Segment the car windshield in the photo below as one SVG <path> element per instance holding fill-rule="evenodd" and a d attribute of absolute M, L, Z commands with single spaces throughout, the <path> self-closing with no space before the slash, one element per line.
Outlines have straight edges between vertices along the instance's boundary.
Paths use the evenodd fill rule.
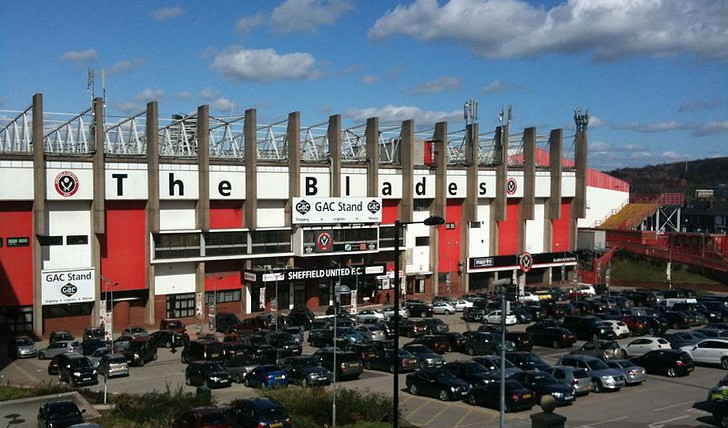
<path fill-rule="evenodd" d="M 602 370 L 610 368 L 603 361 L 598 359 L 590 360 L 588 364 L 592 370 Z"/>
<path fill-rule="evenodd" d="M 221 412 L 216 412 L 212 413 L 205 414 L 200 418 L 200 422 L 201 426 L 224 425 L 228 423 L 225 415 Z"/>
<path fill-rule="evenodd" d="M 168 329 L 178 329 L 183 327 L 183 323 L 182 325 L 181 321 L 167 321 L 166 324 Z"/>
<path fill-rule="evenodd" d="M 547 385 L 559 382 L 550 374 L 543 372 L 537 372 L 532 375 L 535 383 L 543 385 Z"/>
<path fill-rule="evenodd" d="M 64 418 L 81 415 L 81 413 L 76 404 L 71 402 L 64 402 L 62 403 L 54 403 L 51 408 L 51 413 L 53 417 L 58 418 Z"/>
<path fill-rule="evenodd" d="M 72 358 L 70 364 L 72 369 L 76 369 L 89 368 L 91 367 L 89 360 L 86 358 L 74 358 L 73 360 Z"/>
<path fill-rule="evenodd" d="M 286 411 L 281 407 L 270 407 L 272 408 L 260 409 L 256 410 L 256 414 L 260 419 L 265 420 L 274 420 L 287 419 L 288 415 Z"/>
<path fill-rule="evenodd" d="M 456 378 L 454 374 L 451 372 L 447 370 L 439 370 L 435 373 L 435 377 L 439 379 L 449 379 Z"/>
<path fill-rule="evenodd" d="M 319 365 L 317 361 L 314 358 L 308 357 L 304 358 L 299 358 L 291 360 L 291 365 L 295 367 L 303 368 L 308 367 L 315 367 Z"/>
<path fill-rule="evenodd" d="M 481 364 L 476 362 L 471 362 L 473 363 L 469 363 L 461 365 L 463 373 L 478 373 L 482 372 L 489 371 L 488 369 Z"/>
<path fill-rule="evenodd" d="M 223 368 L 217 363 L 206 363 L 201 365 L 201 371 L 207 373 L 218 372 L 223 371 Z"/>
<path fill-rule="evenodd" d="M 33 340 L 29 338 L 20 338 L 16 339 L 17 346 L 29 346 L 34 344 Z"/>
<path fill-rule="evenodd" d="M 144 341 L 130 341 L 128 347 L 126 348 L 132 351 L 139 351 L 143 349 L 146 342 Z"/>

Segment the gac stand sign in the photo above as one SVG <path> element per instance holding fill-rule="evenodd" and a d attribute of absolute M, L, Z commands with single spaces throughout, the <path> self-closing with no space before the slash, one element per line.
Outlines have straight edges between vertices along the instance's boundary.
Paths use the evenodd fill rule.
<path fill-rule="evenodd" d="M 42 271 L 42 305 L 69 304 L 69 303 L 92 302 L 95 300 L 94 291 L 95 278 L 94 277 L 94 269 L 81 269 L 77 270 L 64 270 Z"/>
<path fill-rule="evenodd" d="M 326 224 L 349 223 L 382 223 L 382 203 L 381 198 L 319 198 L 311 197 L 309 198 L 292 198 L 293 209 L 292 214 L 292 223 L 297 224 Z"/>

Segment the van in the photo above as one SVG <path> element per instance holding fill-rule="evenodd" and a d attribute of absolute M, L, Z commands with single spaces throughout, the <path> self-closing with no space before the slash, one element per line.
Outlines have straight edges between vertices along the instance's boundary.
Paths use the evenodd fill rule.
<path fill-rule="evenodd" d="M 202 361 L 212 361 L 223 362 L 225 353 L 223 345 L 221 342 L 205 340 L 194 340 L 189 342 L 188 346 L 184 348 L 181 354 L 181 362 L 185 364 L 189 364 L 193 362 Z"/>

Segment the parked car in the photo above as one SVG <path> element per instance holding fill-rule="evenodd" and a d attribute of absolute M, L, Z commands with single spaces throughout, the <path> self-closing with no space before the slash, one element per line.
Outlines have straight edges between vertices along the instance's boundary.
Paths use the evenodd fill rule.
<path fill-rule="evenodd" d="M 87 356 L 92 355 L 97 349 L 102 348 L 110 347 L 112 344 L 112 342 L 97 338 L 93 338 L 85 340 L 81 343 L 81 353 Z"/>
<path fill-rule="evenodd" d="M 540 371 L 550 367 L 542 359 L 532 352 L 522 351 L 514 351 L 512 352 L 506 352 L 506 359 L 507 359 L 520 368 L 525 371 Z"/>
<path fill-rule="evenodd" d="M 572 351 L 571 354 L 588 355 L 594 356 L 606 361 L 610 359 L 619 359 L 627 357 L 627 352 L 620 346 L 618 342 L 610 340 L 595 340 L 593 341 L 587 341 L 577 350 Z"/>
<path fill-rule="evenodd" d="M 629 327 L 623 321 L 617 320 L 603 320 L 602 323 L 610 326 L 615 334 L 617 339 L 625 338 L 631 335 Z"/>
<path fill-rule="evenodd" d="M 452 304 L 455 308 L 455 310 L 459 312 L 463 312 L 465 308 L 472 307 L 473 307 L 473 302 L 468 300 L 462 299 L 458 299 L 454 301 L 453 300 Z"/>
<path fill-rule="evenodd" d="M 433 314 L 440 314 L 449 315 L 457 311 L 455 307 L 450 302 L 442 301 L 437 301 L 432 303 Z"/>
<path fill-rule="evenodd" d="M 363 324 L 356 327 L 355 330 L 363 336 L 365 342 L 379 341 L 383 341 L 387 340 L 386 333 L 375 325 L 371 324 Z"/>
<path fill-rule="evenodd" d="M 563 365 L 572 366 L 585 369 L 591 378 L 591 388 L 593 392 L 600 393 L 608 390 L 617 391 L 626 385 L 626 380 L 622 371 L 611 368 L 602 360 L 596 357 L 583 355 L 564 355 L 558 360 L 557 365 Z"/>
<path fill-rule="evenodd" d="M 216 407 L 209 406 L 205 407 L 198 407 L 187 410 L 176 416 L 172 423 L 172 428 L 230 428 L 231 426 L 222 410 Z"/>
<path fill-rule="evenodd" d="M 674 329 L 687 329 L 694 324 L 694 320 L 689 313 L 682 311 L 666 311 L 663 315 L 668 324 L 669 328 Z"/>
<path fill-rule="evenodd" d="M 145 327 L 141 326 L 131 326 L 124 328 L 122 331 L 122 335 L 127 335 L 135 337 L 137 336 L 141 336 L 148 335 L 149 333 L 147 329 Z"/>
<path fill-rule="evenodd" d="M 292 428 L 293 424 L 292 420 L 285 408 L 278 402 L 272 398 L 262 397 L 233 401 L 230 407 L 224 411 L 233 428 L 267 427 L 286 428 Z"/>
<path fill-rule="evenodd" d="M 553 397 L 557 405 L 567 405 L 572 404 L 575 400 L 574 389 L 560 382 L 550 374 L 543 372 L 528 372 L 524 371 L 522 372 L 513 374 L 508 378 L 520 383 L 525 387 L 534 391 L 536 395 L 537 402 L 540 402 L 542 396 L 549 395 Z"/>
<path fill-rule="evenodd" d="M 501 324 L 501 318 L 502 310 L 494 310 L 485 315 L 484 322 L 491 324 Z M 514 314 L 510 313 L 505 315 L 505 325 L 513 325 L 517 324 L 517 320 Z"/>
<path fill-rule="evenodd" d="M 530 410 L 536 403 L 536 393 L 514 380 L 507 379 L 505 382 L 505 404 L 504 412 L 509 412 L 525 410 Z M 473 389 L 468 397 L 469 404 L 488 407 L 496 409 L 500 409 L 500 381 L 496 381 Z"/>
<path fill-rule="evenodd" d="M 458 332 L 450 332 L 437 335 L 447 342 L 449 346 L 447 352 L 455 351 L 458 352 L 464 352 L 466 348 L 467 341 L 465 337 L 462 333 Z"/>
<path fill-rule="evenodd" d="M 210 388 L 219 387 L 231 387 L 231 380 L 230 376 L 218 362 L 201 361 L 190 363 L 185 370 L 185 382 L 187 385 L 198 386 L 204 385 Z"/>
<path fill-rule="evenodd" d="M 439 367 L 444 365 L 445 361 L 443 357 L 433 351 L 427 346 L 420 344 L 409 343 L 402 346 L 402 348 L 410 352 L 416 357 L 421 368 L 432 367 Z"/>
<path fill-rule="evenodd" d="M 395 368 L 394 361 L 394 349 L 383 349 L 374 357 L 369 359 L 364 363 L 367 370 L 382 370 L 394 373 Z M 400 373 L 413 371 L 419 368 L 419 361 L 415 355 L 405 349 L 399 349 L 398 354 L 397 363 L 399 366 L 399 371 Z"/>
<path fill-rule="evenodd" d="M 350 344 L 346 344 L 341 348 L 347 351 L 351 351 L 357 354 L 364 364 L 365 362 L 371 358 L 375 357 L 379 353 L 379 348 L 375 345 L 379 343 L 385 343 L 382 341 L 375 342 L 359 343 Z"/>
<path fill-rule="evenodd" d="M 577 340 L 575 335 L 569 330 L 562 327 L 555 326 L 551 326 L 544 324 L 538 323 L 526 328 L 526 332 L 529 334 L 534 345 L 545 346 L 550 346 L 554 348 L 571 347 Z"/>
<path fill-rule="evenodd" d="M 660 349 L 647 352 L 647 353 L 641 356 L 630 358 L 630 361 L 640 366 L 644 367 L 648 374 L 662 374 L 670 377 L 685 376 L 689 375 L 694 369 L 694 362 L 688 353 L 682 350 L 664 349 Z"/>
<path fill-rule="evenodd" d="M 415 337 L 423 335 L 427 333 L 427 325 L 421 320 L 407 319 L 403 319 L 399 324 L 399 332 L 400 336 Z"/>
<path fill-rule="evenodd" d="M 515 346 L 515 350 L 520 351 L 531 351 L 533 348 L 533 343 L 530 334 L 525 332 L 518 332 L 506 331 L 505 336 L 507 341 L 513 342 Z"/>
<path fill-rule="evenodd" d="M 373 319 L 379 321 L 385 320 L 385 315 L 383 311 L 378 309 L 365 309 L 358 312 L 357 317 L 357 322 L 362 322 Z"/>
<path fill-rule="evenodd" d="M 188 346 L 184 348 L 181 354 L 181 362 L 185 364 L 200 361 L 214 361 L 221 362 L 224 358 L 224 348 L 221 342 L 205 340 L 194 340 L 189 342 Z M 267 345 L 267 343 L 264 338 L 262 338 L 263 342 Z"/>
<path fill-rule="evenodd" d="M 269 344 L 278 350 L 280 356 L 302 355 L 303 346 L 294 339 L 293 335 L 285 331 L 282 331 L 278 331 L 270 332 L 266 337 Z"/>
<path fill-rule="evenodd" d="M 679 349 L 684 346 L 692 345 L 706 338 L 707 337 L 703 335 L 694 331 L 687 331 L 683 332 L 678 332 L 667 334 L 661 336 L 669 341 L 672 349 Z"/>
<path fill-rule="evenodd" d="M 518 324 L 528 324 L 534 320 L 533 315 L 522 306 L 516 306 L 511 309 L 513 313 L 516 317 Z"/>
<path fill-rule="evenodd" d="M 613 340 L 617 337 L 611 327 L 612 326 L 607 326 L 602 323 L 602 319 L 594 315 L 586 315 L 582 316 L 568 316 L 564 317 L 562 326 L 574 333 L 577 339 L 584 340 L 602 339 Z"/>
<path fill-rule="evenodd" d="M 304 387 L 323 385 L 329 385 L 333 380 L 333 374 L 329 370 L 322 366 L 318 360 L 310 356 L 292 356 L 284 359 L 280 367 L 288 373 L 288 382 L 298 384 Z"/>
<path fill-rule="evenodd" d="M 98 368 L 100 361 L 104 356 L 109 355 L 113 353 L 111 345 L 106 347 L 98 348 L 92 354 L 87 357 L 92 364 L 93 368 Z"/>
<path fill-rule="evenodd" d="M 438 318 L 425 318 L 422 320 L 426 325 L 426 334 L 438 334 L 445 333 L 449 332 L 449 325 L 442 320 Z"/>
<path fill-rule="evenodd" d="M 545 369 L 544 372 L 550 374 L 557 380 L 563 384 L 571 387 L 573 390 L 576 396 L 589 394 L 591 391 L 591 378 L 585 368 L 583 368 L 572 366 L 565 366 L 557 365 Z"/>
<path fill-rule="evenodd" d="M 456 361 L 446 363 L 443 367 L 451 372 L 457 377 L 467 382 L 471 388 L 495 381 L 500 379 L 499 370 L 490 369 L 476 361 Z"/>
<path fill-rule="evenodd" d="M 480 356 L 472 358 L 472 361 L 476 362 L 484 366 L 486 369 L 500 373 L 501 365 L 501 360 L 500 356 L 491 355 L 489 356 Z M 506 358 L 504 363 L 505 365 L 505 373 L 506 377 L 510 376 L 511 374 L 523 371 L 522 369 Z"/>
<path fill-rule="evenodd" d="M 174 330 L 168 329 L 163 330 L 159 330 L 151 333 L 150 335 L 154 340 L 158 347 L 170 348 L 178 346 L 182 347 L 183 345 L 182 333 Z"/>
<path fill-rule="evenodd" d="M 711 407 L 712 416 L 714 421 L 722 428 L 728 428 L 728 399 L 716 400 Z"/>
<path fill-rule="evenodd" d="M 215 315 L 215 328 L 217 332 L 227 333 L 229 329 L 235 326 L 240 324 L 240 319 L 234 313 L 226 312 L 217 312 Z"/>
<path fill-rule="evenodd" d="M 493 354 L 499 352 L 503 347 L 502 339 L 498 333 L 475 331 L 467 331 L 463 333 L 466 340 L 465 346 L 467 354 L 473 356 L 487 354 Z M 515 350 L 515 344 L 509 341 L 506 341 L 505 346 L 506 350 Z"/>
<path fill-rule="evenodd" d="M 412 341 L 408 343 L 415 344 L 421 344 L 426 346 L 434 352 L 439 354 L 443 354 L 449 350 L 450 346 L 450 342 L 441 335 L 427 335 L 423 336 L 417 337 Z"/>
<path fill-rule="evenodd" d="M 471 390 L 467 382 L 458 378 L 451 372 L 441 367 L 430 367 L 408 374 L 406 378 L 406 386 L 409 392 L 413 395 L 423 395 L 438 398 L 443 401 L 461 400 L 467 397 Z"/>
<path fill-rule="evenodd" d="M 462 317 L 464 321 L 471 322 L 482 322 L 485 316 L 485 310 L 479 307 L 473 306 L 471 307 L 465 307 L 462 312 L 463 312 Z"/>
<path fill-rule="evenodd" d="M 147 336 L 139 336 L 129 342 L 128 346 L 119 352 L 124 355 L 129 363 L 140 367 L 145 365 L 148 362 L 156 360 L 158 357 L 156 344 L 155 344 L 154 340 Z"/>
<path fill-rule="evenodd" d="M 102 357 L 99 362 L 97 370 L 99 374 L 107 377 L 108 378 L 120 376 L 129 376 L 129 367 L 126 358 L 123 354 L 110 354 Z"/>
<path fill-rule="evenodd" d="M 275 364 L 277 361 L 277 352 L 273 349 L 267 349 L 266 351 L 256 354 L 239 354 L 229 358 L 226 358 L 221 364 L 223 368 L 230 376 L 232 382 L 239 383 L 244 383 L 246 375 L 259 365 L 268 364 Z"/>
<path fill-rule="evenodd" d="M 122 335 L 113 340 L 113 345 L 112 345 L 114 352 L 118 352 L 127 347 L 129 344 L 134 338 L 134 337 L 126 335 Z"/>
<path fill-rule="evenodd" d="M 659 349 L 671 349 L 670 343 L 666 339 L 658 337 L 647 336 L 630 341 L 624 348 L 628 357 L 633 357 L 642 355 L 652 350 Z"/>
<path fill-rule="evenodd" d="M 386 320 L 390 320 L 394 317 L 395 313 L 399 313 L 400 320 L 407 319 L 410 315 L 408 309 L 403 307 L 397 310 L 392 306 L 385 306 L 382 310 Z"/>
<path fill-rule="evenodd" d="M 53 344 L 60 341 L 75 341 L 74 337 L 69 331 L 65 330 L 55 330 L 57 331 L 52 331 L 49 337 L 49 345 Z"/>
<path fill-rule="evenodd" d="M 36 357 L 38 352 L 35 342 L 31 337 L 23 335 L 11 337 L 8 341 L 7 346 L 7 353 L 10 358 L 25 358 Z"/>
<path fill-rule="evenodd" d="M 612 368 L 618 369 L 623 371 L 625 376 L 625 381 L 627 385 L 637 385 L 647 380 L 647 374 L 644 368 L 627 359 L 611 359 L 606 361 L 607 365 Z"/>
<path fill-rule="evenodd" d="M 49 345 L 49 346 L 38 351 L 38 359 L 42 360 L 55 357 L 55 356 L 66 352 L 81 353 L 81 346 L 79 342 L 70 340 L 64 340 L 60 341 L 57 341 Z"/>
<path fill-rule="evenodd" d="M 86 410 L 80 409 L 74 401 L 68 400 L 63 400 L 44 403 L 39 409 L 37 417 L 38 428 L 46 428 L 69 427 L 75 424 L 79 424 L 84 422 L 83 414 Z"/>
<path fill-rule="evenodd" d="M 88 358 L 82 355 L 70 353 L 63 353 L 58 360 L 58 380 L 61 382 L 68 382 L 71 386 L 86 385 L 93 385 L 98 383 L 98 375 L 97 371 L 92 365 Z"/>
<path fill-rule="evenodd" d="M 724 369 L 728 370 L 728 339 L 710 338 L 697 342 L 696 344 L 682 347 L 679 349 L 690 354 L 694 362 L 706 364 L 712 364 L 719 365 Z"/>
<path fill-rule="evenodd" d="M 245 381 L 245 385 L 252 388 L 256 387 L 279 388 L 288 386 L 288 379 L 287 372 L 279 366 L 275 364 L 265 364 L 257 367 L 247 374 Z"/>
<path fill-rule="evenodd" d="M 434 313 L 432 306 L 427 304 L 420 300 L 412 299 L 408 299 L 405 303 L 405 307 L 407 310 L 410 317 L 419 317 L 423 318 L 428 317 L 432 317 Z"/>
<path fill-rule="evenodd" d="M 330 347 L 325 347 L 317 350 L 313 355 L 314 358 L 318 359 L 319 363 L 333 373 L 337 380 L 352 379 L 358 378 L 362 373 L 364 368 L 363 363 L 356 353 Z M 334 352 L 336 352 L 336 367 L 334 367 Z"/>

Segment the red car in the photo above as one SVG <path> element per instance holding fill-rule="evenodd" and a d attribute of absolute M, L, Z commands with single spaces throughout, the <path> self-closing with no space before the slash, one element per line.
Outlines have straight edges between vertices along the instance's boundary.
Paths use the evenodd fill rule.
<path fill-rule="evenodd" d="M 189 410 L 179 415 L 173 422 L 172 427 L 175 428 L 231 428 L 231 425 L 222 411 L 216 407 L 197 407 Z"/>

